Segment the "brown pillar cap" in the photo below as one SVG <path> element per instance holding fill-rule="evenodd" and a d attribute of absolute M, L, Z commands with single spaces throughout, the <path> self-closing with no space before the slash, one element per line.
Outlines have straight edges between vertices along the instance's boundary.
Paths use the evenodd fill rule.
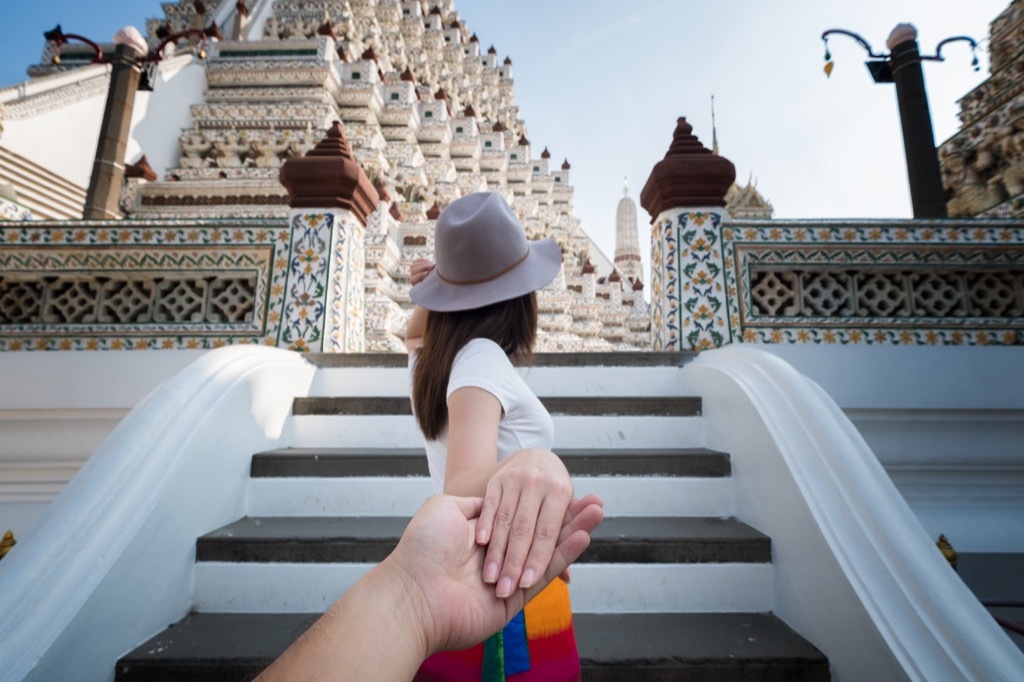
<path fill-rule="evenodd" d="M 281 168 L 279 178 L 289 193 L 289 207 L 294 208 L 312 208 L 323 209 L 340 208 L 351 211 L 365 226 L 369 214 L 376 208 L 379 201 L 378 194 L 352 154 L 343 133 L 340 121 L 335 121 L 325 137 L 303 157 L 288 160 Z"/>
<path fill-rule="evenodd" d="M 640 195 L 640 203 L 654 219 L 665 210 L 687 207 L 705 207 L 726 206 L 725 195 L 735 180 L 735 167 L 728 159 L 714 154 L 702 145 L 696 136 L 692 135 L 692 127 L 681 116 L 677 122 L 672 143 L 663 160 L 655 165 Z"/>

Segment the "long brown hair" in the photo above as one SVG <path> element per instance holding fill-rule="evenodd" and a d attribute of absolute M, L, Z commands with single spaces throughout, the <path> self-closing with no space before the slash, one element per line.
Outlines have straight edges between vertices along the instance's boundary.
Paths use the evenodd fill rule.
<path fill-rule="evenodd" d="M 418 424 L 427 439 L 436 441 L 448 423 L 447 388 L 455 355 L 471 340 L 477 338 L 490 339 L 500 346 L 515 364 L 527 364 L 532 358 L 532 350 L 537 330 L 537 305 L 535 291 L 520 297 L 472 310 L 449 312 L 430 311 L 427 317 L 423 340 L 413 371 L 413 407 Z"/>

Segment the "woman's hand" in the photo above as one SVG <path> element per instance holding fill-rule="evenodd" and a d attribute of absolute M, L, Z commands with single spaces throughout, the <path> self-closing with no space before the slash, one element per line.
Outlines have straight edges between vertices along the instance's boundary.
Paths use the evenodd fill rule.
<path fill-rule="evenodd" d="M 424 279 L 435 266 L 433 262 L 428 259 L 422 258 L 418 258 L 413 261 L 410 266 L 410 279 L 411 285 L 416 285 Z"/>
<path fill-rule="evenodd" d="M 554 553 L 561 527 L 572 517 L 569 513 L 572 496 L 572 482 L 564 465 L 556 455 L 548 450 L 526 449 L 513 454 L 488 481 L 476 534 L 476 543 L 487 546 L 483 575 L 484 582 L 496 584 L 495 595 L 499 598 L 507 598 L 518 588 L 531 588 L 541 578 Z"/>
<path fill-rule="evenodd" d="M 404 338 L 407 349 L 410 353 L 417 349 L 422 343 L 425 332 L 428 311 L 420 306 L 416 306 L 408 319 Z M 414 260 L 410 266 L 410 281 L 413 286 L 420 283 L 434 267 L 434 263 L 428 259 L 420 258 Z"/>

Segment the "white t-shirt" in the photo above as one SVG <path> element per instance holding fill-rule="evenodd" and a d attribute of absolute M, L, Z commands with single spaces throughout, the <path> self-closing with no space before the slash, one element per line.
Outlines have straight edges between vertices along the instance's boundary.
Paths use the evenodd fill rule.
<path fill-rule="evenodd" d="M 499 424 L 497 461 L 501 460 L 523 448 L 552 449 L 554 431 L 552 419 L 540 400 L 535 396 L 499 345 L 488 339 L 478 338 L 470 341 L 458 352 L 454 360 L 447 389 L 446 398 L 459 388 L 472 387 L 483 389 L 496 397 L 502 408 L 502 416 Z M 447 425 L 437 440 L 426 440 L 425 445 L 432 482 L 436 493 L 443 492 L 447 451 Z M 417 353 L 410 354 L 410 371 L 414 365 Z"/>

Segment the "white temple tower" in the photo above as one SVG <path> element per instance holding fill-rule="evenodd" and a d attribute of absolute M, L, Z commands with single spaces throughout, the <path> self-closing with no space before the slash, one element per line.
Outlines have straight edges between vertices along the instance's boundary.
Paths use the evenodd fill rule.
<path fill-rule="evenodd" d="M 617 207 L 616 216 L 616 246 L 614 260 L 614 264 L 617 270 L 632 282 L 638 281 L 643 282 L 643 275 L 639 244 L 636 203 L 628 196 L 628 181 L 624 180 L 624 194 Z"/>

